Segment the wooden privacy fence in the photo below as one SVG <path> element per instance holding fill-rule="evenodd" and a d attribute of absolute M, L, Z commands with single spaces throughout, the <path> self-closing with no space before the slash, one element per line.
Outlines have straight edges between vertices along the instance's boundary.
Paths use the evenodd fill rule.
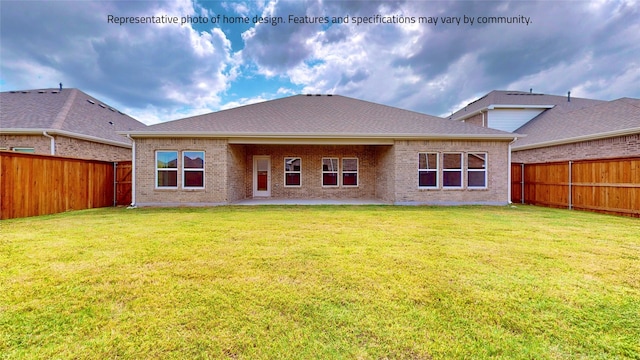
<path fill-rule="evenodd" d="M 118 201 L 127 201 L 126 194 L 119 198 L 115 197 L 118 180 L 113 162 L 67 158 L 53 156 L 28 154 L 12 152 L 0 152 L 0 219 L 6 219 L 51 214 L 66 211 L 111 206 L 118 204 L 127 204 Z M 128 202 L 130 202 L 131 191 L 129 178 Z"/>
<path fill-rule="evenodd" d="M 512 202 L 552 207 L 594 211 L 636 217 L 640 217 L 640 158 L 586 160 L 531 164 L 511 163 L 512 181 Z"/>
<path fill-rule="evenodd" d="M 125 162 L 119 162 L 115 163 L 116 172 L 115 177 L 115 205 L 128 205 L 131 203 L 132 195 L 132 161 L 127 161 Z"/>

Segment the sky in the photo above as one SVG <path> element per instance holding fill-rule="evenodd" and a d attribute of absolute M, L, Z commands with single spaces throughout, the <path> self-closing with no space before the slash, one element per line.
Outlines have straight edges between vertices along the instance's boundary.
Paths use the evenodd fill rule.
<path fill-rule="evenodd" d="M 640 1 L 366 1 L 362 0 L 254 1 L 28 1 L 0 1 L 0 91 L 54 88 L 61 82 L 65 88 L 77 88 L 147 124 L 152 124 L 297 94 L 337 94 L 438 116 L 446 116 L 492 90 L 516 90 L 561 95 L 609 100 L 625 97 L 640 98 Z"/>

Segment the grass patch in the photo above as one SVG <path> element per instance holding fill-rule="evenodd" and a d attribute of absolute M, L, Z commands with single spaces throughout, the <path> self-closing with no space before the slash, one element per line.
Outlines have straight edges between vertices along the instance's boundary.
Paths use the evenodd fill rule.
<path fill-rule="evenodd" d="M 107 208 L 0 222 L 0 358 L 233 358 L 244 359 L 361 358 L 365 359 L 514 358 L 564 359 L 587 358 L 640 358 L 640 222 L 636 219 L 528 206 L 500 207 L 287 206 L 231 207 L 210 208 L 136 209 Z"/>

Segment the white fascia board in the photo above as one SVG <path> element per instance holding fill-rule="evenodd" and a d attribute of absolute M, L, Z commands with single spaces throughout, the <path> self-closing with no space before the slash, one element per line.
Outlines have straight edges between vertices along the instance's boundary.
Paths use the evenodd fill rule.
<path fill-rule="evenodd" d="M 468 118 L 476 115 L 488 110 L 488 107 L 484 107 L 480 109 L 479 109 L 467 114 L 454 118 L 453 118 L 450 120 L 459 121 L 465 120 Z"/>
<path fill-rule="evenodd" d="M 486 109 L 490 110 L 501 109 L 549 109 L 555 107 L 555 105 L 527 105 L 507 104 L 491 104 L 493 105 L 489 105 Z"/>
<path fill-rule="evenodd" d="M 573 143 L 589 141 L 621 136 L 640 134 L 640 127 L 636 127 L 638 128 L 633 128 L 600 133 L 568 138 L 553 140 L 526 145 L 518 146 L 514 144 L 512 147 L 512 151 L 520 151 L 553 146 L 569 144 Z"/>
<path fill-rule="evenodd" d="M 27 135 L 43 135 L 43 132 L 46 132 L 50 135 L 58 135 L 83 140 L 116 146 L 130 148 L 133 146 L 128 143 L 105 139 L 89 135 L 75 133 L 63 130 L 53 129 L 49 129 L 41 128 L 43 129 L 23 128 L 14 128 L 8 129 L 0 129 L 0 134 Z"/>
<path fill-rule="evenodd" d="M 236 133 L 200 132 L 156 132 L 135 131 L 131 132 L 118 132 L 121 134 L 126 134 L 134 138 L 225 138 L 229 140 L 229 143 L 249 143 L 294 144 L 329 143 L 346 144 L 350 143 L 357 144 L 373 144 L 390 145 L 396 140 L 493 140 L 510 141 L 518 137 L 523 137 L 523 135 L 513 133 L 495 134 L 327 134 L 305 133 L 272 133 L 268 134 L 260 133 Z"/>

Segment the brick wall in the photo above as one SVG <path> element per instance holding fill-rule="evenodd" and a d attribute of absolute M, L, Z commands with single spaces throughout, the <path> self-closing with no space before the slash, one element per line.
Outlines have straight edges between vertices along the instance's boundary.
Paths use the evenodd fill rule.
<path fill-rule="evenodd" d="M 55 155 L 61 156 L 95 160 L 112 161 L 131 161 L 131 148 L 116 146 L 83 140 L 64 136 L 54 135 L 55 143 Z M 35 154 L 51 155 L 50 144 L 50 139 L 41 135 L 0 135 L 0 147 L 21 147 L 34 148 Z"/>
<path fill-rule="evenodd" d="M 269 155 L 271 159 L 271 196 L 275 198 L 304 199 L 334 199 L 347 198 L 374 199 L 376 195 L 376 146 L 300 145 L 246 145 L 245 172 L 245 196 L 249 198 L 253 197 L 253 156 Z M 339 158 L 339 166 L 342 171 L 342 158 L 358 158 L 358 187 L 322 187 L 322 161 L 323 157 Z M 285 157 L 301 157 L 301 187 L 284 187 L 284 161 Z"/>
<path fill-rule="evenodd" d="M 395 141 L 395 203 L 455 204 L 507 204 L 509 199 L 508 186 L 508 173 L 509 169 L 508 156 L 508 142 L 464 141 Z M 421 189 L 418 185 L 418 152 L 438 152 L 440 157 L 443 152 L 487 152 L 487 189 L 468 189 L 466 185 L 466 154 L 463 163 L 463 187 L 459 189 L 442 189 L 442 166 L 439 171 L 439 189 Z M 442 157 L 439 162 L 442 165 Z"/>
<path fill-rule="evenodd" d="M 228 190 L 227 188 L 228 195 L 227 197 L 229 202 L 233 202 L 247 198 L 245 187 L 246 170 L 247 168 L 246 163 L 247 159 L 245 147 L 244 145 L 229 145 L 228 150 L 227 161 L 229 165 L 228 168 Z"/>
<path fill-rule="evenodd" d="M 0 147 L 9 149 L 10 148 L 17 147 L 34 148 L 35 154 L 50 155 L 51 154 L 50 147 L 50 139 L 45 137 L 41 135 L 12 135 L 0 134 Z"/>
<path fill-rule="evenodd" d="M 386 201 L 393 202 L 395 194 L 395 148 L 392 146 L 376 146 L 376 198 Z"/>
<path fill-rule="evenodd" d="M 469 118 L 464 121 L 466 123 L 475 125 L 479 126 L 483 126 L 483 115 L 486 116 L 486 114 L 479 113 Z M 485 120 L 485 127 L 486 125 L 486 118 Z"/>
<path fill-rule="evenodd" d="M 459 204 L 463 203 L 502 204 L 508 201 L 508 171 L 507 142 L 458 141 L 398 141 L 394 146 L 354 145 L 229 145 L 226 140 L 212 139 L 136 139 L 136 205 L 204 205 L 228 203 L 253 197 L 253 156 L 270 155 L 271 163 L 271 197 L 287 199 L 378 199 L 399 203 Z M 466 185 L 461 189 L 418 189 L 418 152 L 452 152 L 456 151 L 467 152 L 487 152 L 488 184 L 487 189 L 467 189 Z M 182 152 L 188 150 L 205 151 L 205 189 L 182 189 L 181 168 L 181 158 L 178 164 L 178 189 L 156 189 L 155 150 L 170 150 Z M 342 171 L 342 158 L 358 158 L 358 187 L 322 187 L 322 161 L 324 157 L 340 159 L 339 166 Z M 284 187 L 284 161 L 286 157 L 301 157 L 301 187 Z"/>
<path fill-rule="evenodd" d="M 56 155 L 89 159 L 108 161 L 131 161 L 132 157 L 132 152 L 131 148 L 121 147 L 105 144 L 72 138 L 61 136 L 55 136 L 56 146 Z"/>
<path fill-rule="evenodd" d="M 534 163 L 560 161 L 622 157 L 637 156 L 640 154 L 640 134 L 632 134 L 634 135 L 623 136 L 604 139 L 581 142 L 520 151 L 512 151 L 512 162 L 529 163 Z"/>
<path fill-rule="evenodd" d="M 227 185 L 229 182 L 227 170 L 227 164 L 229 158 L 227 141 L 218 139 L 175 139 L 167 138 L 151 139 L 136 139 L 135 179 L 136 204 L 140 206 L 149 205 L 195 205 L 199 204 L 206 205 L 227 203 L 229 194 Z M 156 189 L 155 158 L 156 150 L 169 150 L 178 151 L 178 189 Z M 181 172 L 182 164 L 181 153 L 188 150 L 205 152 L 205 160 L 204 189 L 182 189 L 182 179 Z"/>

